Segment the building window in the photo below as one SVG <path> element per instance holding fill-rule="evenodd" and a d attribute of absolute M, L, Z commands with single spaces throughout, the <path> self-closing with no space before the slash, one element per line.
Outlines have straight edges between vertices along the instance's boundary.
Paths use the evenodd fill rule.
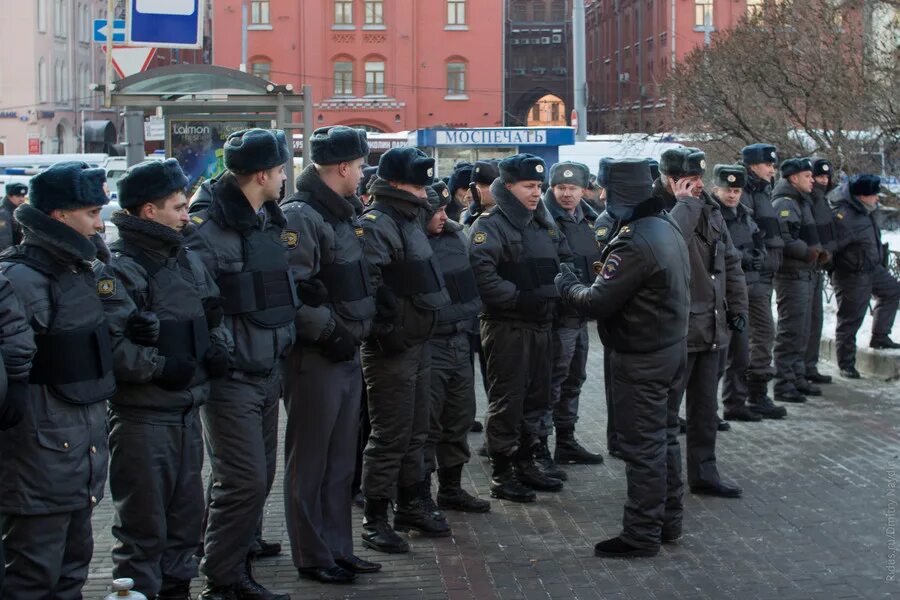
<path fill-rule="evenodd" d="M 55 62 L 54 83 L 54 96 L 56 104 L 68 104 L 69 100 L 68 96 L 67 81 L 67 71 L 65 61 L 58 61 Z"/>
<path fill-rule="evenodd" d="M 63 38 L 67 36 L 68 23 L 67 4 L 67 0 L 55 0 L 55 11 L 54 15 L 55 29 L 55 35 Z"/>
<path fill-rule="evenodd" d="M 365 0 L 365 16 L 364 25 L 384 25 L 383 12 L 383 0 Z"/>
<path fill-rule="evenodd" d="M 695 0 L 695 27 L 711 27 L 713 23 L 713 0 Z"/>
<path fill-rule="evenodd" d="M 532 21 L 540 22 L 544 22 L 546 19 L 546 6 L 543 0 L 532 0 Z"/>
<path fill-rule="evenodd" d="M 526 7 L 525 0 L 518 0 L 511 8 L 511 20 L 519 22 L 523 22 L 527 20 L 526 13 Z"/>
<path fill-rule="evenodd" d="M 566 20 L 566 0 L 554 0 L 551 6 L 551 16 L 550 20 L 554 22 L 562 22 Z"/>
<path fill-rule="evenodd" d="M 541 120 L 541 116 L 540 105 L 537 103 L 533 105 L 531 112 L 532 113 L 531 118 L 533 121 L 538 122 Z"/>
<path fill-rule="evenodd" d="M 384 95 L 385 62 L 381 61 L 365 62 L 365 82 L 366 84 L 365 95 Z"/>
<path fill-rule="evenodd" d="M 550 120 L 554 122 L 560 120 L 560 105 L 557 101 L 550 104 L 551 113 Z"/>
<path fill-rule="evenodd" d="M 90 82 L 89 80 L 90 76 L 90 71 L 88 66 L 82 66 L 79 79 L 79 88 L 77 94 L 79 98 L 81 106 L 90 106 L 90 95 L 91 93 L 89 88 Z"/>
<path fill-rule="evenodd" d="M 271 80 L 271 62 L 255 62 L 251 63 L 251 72 L 254 76 L 259 77 L 266 80 Z"/>
<path fill-rule="evenodd" d="M 447 0 L 447 25 L 466 25 L 466 17 L 465 13 L 466 5 L 465 0 Z"/>
<path fill-rule="evenodd" d="M 353 4 L 352 0 L 334 0 L 334 24 L 339 25 L 352 25 L 353 23 L 352 8 Z"/>
<path fill-rule="evenodd" d="M 747 0 L 747 16 L 751 18 L 761 13 L 763 6 L 763 0 Z"/>
<path fill-rule="evenodd" d="M 447 64 L 447 95 L 462 95 L 466 93 L 465 80 L 466 67 L 465 63 L 457 62 L 451 62 Z"/>
<path fill-rule="evenodd" d="M 46 32 L 47 28 L 47 11 L 46 0 L 37 0 L 37 6 L 36 10 L 37 14 L 37 25 L 38 31 L 42 33 Z"/>
<path fill-rule="evenodd" d="M 45 60 L 41 58 L 38 63 L 38 101 L 45 104 L 48 100 L 48 80 L 47 65 Z"/>
<path fill-rule="evenodd" d="M 264 25 L 270 23 L 269 13 L 270 3 L 268 0 L 253 0 L 251 3 L 251 24 L 256 25 Z"/>
<path fill-rule="evenodd" d="M 333 94 L 336 96 L 353 96 L 353 66 L 352 62 L 342 61 L 334 62 L 333 74 L 334 82 Z"/>

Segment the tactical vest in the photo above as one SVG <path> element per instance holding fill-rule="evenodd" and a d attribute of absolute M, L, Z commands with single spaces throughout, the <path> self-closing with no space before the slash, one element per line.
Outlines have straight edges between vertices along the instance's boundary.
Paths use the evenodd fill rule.
<path fill-rule="evenodd" d="M 586 285 L 592 285 L 596 277 L 594 265 L 600 259 L 600 250 L 593 230 L 589 221 L 583 220 L 578 223 L 563 219 L 557 222 L 565 236 L 573 255 L 572 261 L 575 265 L 580 281 Z"/>
<path fill-rule="evenodd" d="M 175 259 L 161 260 L 153 258 L 137 246 L 120 239 L 112 244 L 111 250 L 130 257 L 147 272 L 148 288 L 146 297 L 134 297 L 135 304 L 141 309 L 155 313 L 160 321 L 160 333 L 156 346 L 162 356 L 200 362 L 210 347 L 209 331 L 202 302 L 197 288 L 201 275 L 195 272 L 185 248 L 180 249 Z"/>
<path fill-rule="evenodd" d="M 475 317 L 480 309 L 481 302 L 474 273 L 471 267 L 466 246 L 456 232 L 444 232 L 428 240 L 441 267 L 447 290 L 452 304 L 441 309 L 438 316 L 438 325 L 442 325 L 464 321 L 469 321 Z"/>
<path fill-rule="evenodd" d="M 785 245 L 781 233 L 779 222 L 774 208 L 772 202 L 764 191 L 750 191 L 745 189 L 745 193 L 749 196 L 750 201 L 746 203 L 753 211 L 753 218 L 764 235 L 766 246 L 774 248 L 781 248 Z"/>
<path fill-rule="evenodd" d="M 561 234 L 555 227 L 548 229 L 533 221 L 523 230 L 514 227 L 508 228 L 510 244 L 517 245 L 521 248 L 518 262 L 503 261 L 498 264 L 498 276 L 515 284 L 519 291 L 532 291 L 547 298 L 558 298 L 559 294 L 554 280 L 559 271 L 559 260 L 556 239 Z"/>
<path fill-rule="evenodd" d="M 109 326 L 97 291 L 97 281 L 92 271 L 74 271 L 71 265 L 61 265 L 44 249 L 29 245 L 15 247 L 3 256 L 4 261 L 23 264 L 44 274 L 49 282 L 51 307 L 50 318 L 45 331 L 39 332 L 40 326 L 33 322 L 37 350 L 32 362 L 29 383 L 46 386 L 56 397 L 71 404 L 88 405 L 107 400 L 113 396 L 116 390 Z"/>

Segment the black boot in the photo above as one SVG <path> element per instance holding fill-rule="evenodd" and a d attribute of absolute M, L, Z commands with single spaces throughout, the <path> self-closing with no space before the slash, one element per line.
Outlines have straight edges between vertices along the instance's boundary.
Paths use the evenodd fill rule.
<path fill-rule="evenodd" d="M 806 377 L 809 382 L 816 384 L 831 384 L 833 380 L 831 376 L 820 373 L 816 368 L 811 369 L 807 369 Z"/>
<path fill-rule="evenodd" d="M 888 334 L 873 334 L 870 340 L 870 348 L 877 349 L 900 349 L 900 344 L 893 341 Z"/>
<path fill-rule="evenodd" d="M 758 379 L 748 378 L 748 389 L 749 393 L 748 404 L 748 408 L 752 411 L 765 419 L 781 419 L 787 415 L 787 410 L 781 406 L 776 406 L 767 393 L 768 382 L 764 379 Z"/>
<path fill-rule="evenodd" d="M 484 428 L 483 424 L 479 421 L 477 420 L 473 420 L 472 424 L 470 427 L 470 432 L 473 432 L 478 433 L 482 432 Z"/>
<path fill-rule="evenodd" d="M 191 600 L 190 588 L 191 580 L 179 580 L 164 578 L 159 592 L 156 598 L 158 600 Z"/>
<path fill-rule="evenodd" d="M 537 446 L 533 448 L 528 448 L 521 446 L 517 452 L 516 459 L 516 470 L 519 482 L 535 490 L 540 491 L 557 492 L 563 489 L 563 484 L 562 480 L 548 476 L 543 471 L 536 462 L 534 457 L 534 453 Z"/>
<path fill-rule="evenodd" d="M 218 586 L 207 583 L 199 595 L 197 600 L 240 600 L 238 596 L 236 595 L 235 586 L 231 585 L 223 586 Z"/>
<path fill-rule="evenodd" d="M 254 559 L 260 558 L 273 557 L 279 555 L 282 550 L 282 545 L 278 542 L 271 542 L 264 540 L 261 537 L 257 539 L 248 552 L 249 556 Z"/>
<path fill-rule="evenodd" d="M 492 476 L 490 488 L 490 495 L 495 498 L 508 500 L 523 503 L 534 502 L 536 498 L 534 490 L 524 485 L 519 481 L 512 457 L 506 456 L 492 457 Z"/>
<path fill-rule="evenodd" d="M 471 495 L 461 487 L 461 477 L 463 464 L 457 466 L 438 470 L 439 490 L 437 497 L 438 506 L 446 510 L 454 510 L 462 512 L 481 513 L 489 512 L 491 508 L 490 502 Z"/>
<path fill-rule="evenodd" d="M 445 515 L 435 502 L 431 493 L 431 473 L 428 473 L 423 481 L 422 487 L 420 489 L 421 498 L 423 502 L 424 510 L 431 515 L 434 520 L 445 521 L 446 519 Z"/>
<path fill-rule="evenodd" d="M 561 430 L 557 429 L 556 433 L 555 454 L 554 458 L 558 463 L 573 464 L 602 464 L 604 459 L 600 454 L 593 453 L 584 448 L 577 440 L 574 435 L 574 430 Z"/>
<path fill-rule="evenodd" d="M 563 481 L 567 480 L 567 473 L 557 465 L 550 452 L 546 436 L 540 438 L 539 444 L 534 448 L 534 461 L 545 475 Z"/>
<path fill-rule="evenodd" d="M 366 498 L 365 500 L 362 538 L 364 546 L 377 551 L 387 553 L 404 553 L 409 552 L 408 543 L 396 533 L 389 523 L 387 513 L 390 500 Z"/>
<path fill-rule="evenodd" d="M 250 559 L 248 556 L 245 567 L 238 582 L 235 586 L 235 594 L 239 600 L 290 600 L 289 594 L 271 592 L 254 580 L 252 575 Z"/>
<path fill-rule="evenodd" d="M 416 531 L 427 537 L 449 537 L 452 532 L 441 511 L 436 514 L 430 509 L 428 499 L 425 498 L 424 484 L 417 484 L 398 489 L 398 501 L 395 512 L 394 521 L 394 529 L 401 532 Z M 430 489 L 428 494 L 430 498 Z"/>

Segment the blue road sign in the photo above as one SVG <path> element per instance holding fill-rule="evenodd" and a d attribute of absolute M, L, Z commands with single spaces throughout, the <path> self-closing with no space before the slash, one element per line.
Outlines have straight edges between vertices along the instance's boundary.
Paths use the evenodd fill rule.
<path fill-rule="evenodd" d="M 201 48 L 203 44 L 203 30 L 205 1 L 197 0 L 127 0 L 127 16 L 126 40 L 128 45 L 176 48 Z"/>
<path fill-rule="evenodd" d="M 93 41 L 101 43 L 107 43 L 107 19 L 97 19 L 93 21 Z M 125 33 L 126 27 L 126 21 L 117 19 L 113 21 L 113 43 L 124 43 L 126 37 Z"/>

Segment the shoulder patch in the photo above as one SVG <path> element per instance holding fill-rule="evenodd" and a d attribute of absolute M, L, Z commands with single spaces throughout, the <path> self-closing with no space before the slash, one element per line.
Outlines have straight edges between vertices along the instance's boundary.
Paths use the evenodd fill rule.
<path fill-rule="evenodd" d="M 374 213 L 370 212 L 364 215 L 364 218 L 370 220 L 375 221 L 378 217 L 378 215 Z"/>
<path fill-rule="evenodd" d="M 0 220 L 0 229 L 5 228 L 7 224 L 7 221 L 5 220 Z"/>
<path fill-rule="evenodd" d="M 549 230 L 548 228 L 548 233 L 551 238 L 555 238 L 558 237 L 558 233 L 556 229 L 550 228 Z"/>
<path fill-rule="evenodd" d="M 474 234 L 471 241 L 475 244 L 483 244 L 487 240 L 487 236 L 485 232 L 479 231 Z"/>
<path fill-rule="evenodd" d="M 354 229 L 356 236 L 361 237 L 363 237 L 365 232 L 364 228 L 361 227 L 357 227 Z"/>
<path fill-rule="evenodd" d="M 114 278 L 100 278 L 97 283 L 97 289 L 99 297 L 106 298 L 113 296 L 116 291 L 116 282 Z"/>
<path fill-rule="evenodd" d="M 844 214 L 841 212 L 837 212 L 835 215 L 836 218 L 840 220 L 843 220 L 844 218 Z"/>
<path fill-rule="evenodd" d="M 781 210 L 779 214 L 779 216 L 783 218 L 786 217 L 790 216 L 790 211 L 788 210 Z"/>
<path fill-rule="evenodd" d="M 193 215 L 195 216 L 191 216 L 190 220 L 194 223 L 198 225 L 203 224 L 204 220 L 201 216 Z"/>
<path fill-rule="evenodd" d="M 632 229 L 631 229 L 630 225 L 625 225 L 620 229 L 618 234 L 619 236 L 628 235 L 632 233 Z"/>
<path fill-rule="evenodd" d="M 281 240 L 286 244 L 289 249 L 294 249 L 297 247 L 299 240 L 299 235 L 297 232 L 289 230 L 284 230 L 281 234 Z"/>
<path fill-rule="evenodd" d="M 596 236 L 601 239 L 603 239 L 608 235 L 609 231 L 608 227 L 599 227 L 596 232 Z"/>
<path fill-rule="evenodd" d="M 604 280 L 612 280 L 618 275 L 622 261 L 621 257 L 615 253 L 611 253 L 607 258 L 602 268 L 601 274 Z"/>

